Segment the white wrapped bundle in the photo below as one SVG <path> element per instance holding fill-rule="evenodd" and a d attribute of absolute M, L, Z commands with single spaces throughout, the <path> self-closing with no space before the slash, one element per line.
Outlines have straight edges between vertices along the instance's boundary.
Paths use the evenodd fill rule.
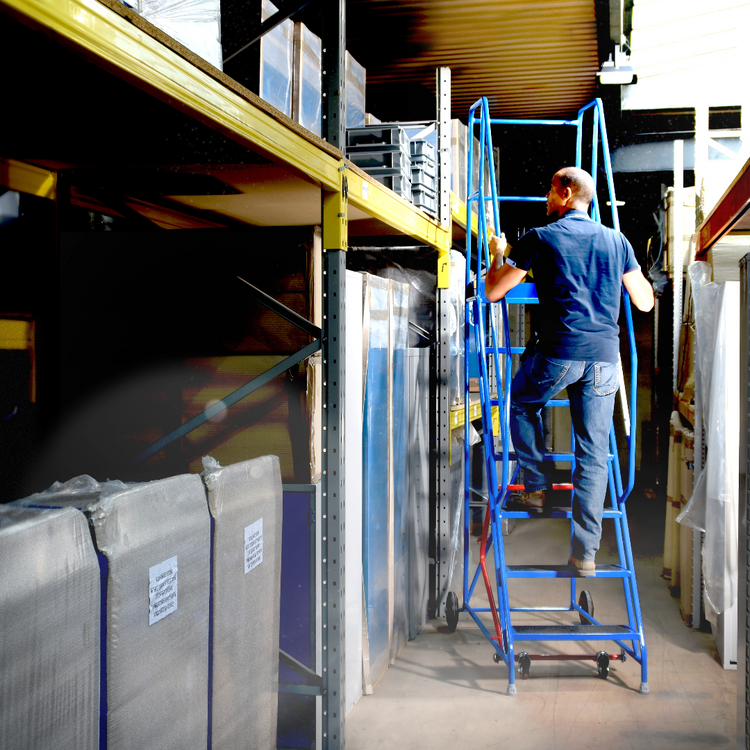
<path fill-rule="evenodd" d="M 99 567 L 85 517 L 76 509 L 39 510 L 0 505 L 0 697 L 0 747 L 4 750 L 57 750 L 64 748 L 95 750 L 99 745 L 99 706 L 100 582 Z"/>
<path fill-rule="evenodd" d="M 221 468 L 213 459 L 204 459 L 204 480 L 208 490 L 209 507 L 214 520 L 212 734 L 212 748 L 224 750 L 271 750 L 276 747 L 277 730 L 282 513 L 282 488 L 279 458 L 269 455 Z"/>

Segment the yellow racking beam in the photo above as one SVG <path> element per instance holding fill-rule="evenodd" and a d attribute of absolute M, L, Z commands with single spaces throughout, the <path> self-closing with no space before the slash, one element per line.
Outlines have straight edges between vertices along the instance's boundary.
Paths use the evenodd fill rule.
<path fill-rule="evenodd" d="M 281 163 L 307 179 L 329 190 L 338 188 L 338 159 L 328 154 L 247 101 L 194 65 L 96 0 L 2 0 L 1 6 L 7 7 L 15 15 L 32 24 L 59 35 L 111 69 L 115 69 L 154 92 L 163 100 L 176 103 L 179 107 L 237 140 L 244 141 L 276 163 Z M 45 95 L 40 88 L 39 96 Z"/>
<path fill-rule="evenodd" d="M 0 185 L 12 191 L 30 194 L 55 201 L 57 181 L 55 172 L 19 161 L 0 157 Z"/>
<path fill-rule="evenodd" d="M 451 235 L 450 228 L 443 225 L 428 216 L 415 206 L 399 198 L 381 184 L 368 180 L 353 170 L 346 170 L 346 175 L 348 182 L 348 197 L 349 203 L 375 218 L 409 236 L 437 249 L 440 255 L 448 254 L 451 246 Z"/>

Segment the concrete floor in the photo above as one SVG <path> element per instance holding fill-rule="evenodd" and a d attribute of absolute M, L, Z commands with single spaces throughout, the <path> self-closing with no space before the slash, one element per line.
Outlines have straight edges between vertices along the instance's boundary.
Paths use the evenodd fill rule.
<path fill-rule="evenodd" d="M 673 750 L 736 747 L 736 672 L 721 668 L 712 635 L 690 629 L 683 623 L 678 600 L 672 598 L 662 573 L 663 502 L 632 497 L 628 505 L 647 645 L 649 695 L 640 695 L 641 669 L 633 659 L 611 662 L 609 678 L 600 680 L 593 661 L 532 661 L 529 679 L 517 679 L 518 695 L 507 696 L 507 667 L 493 663 L 491 646 L 468 614 L 462 612 L 456 632 L 444 633 L 445 620 L 432 620 L 416 640 L 410 642 L 374 688 L 374 694 L 362 698 L 346 719 L 345 738 L 348 750 L 383 748 L 406 750 L 446 750 L 472 748 L 479 750 Z M 506 540 L 508 562 L 559 564 L 567 559 L 567 523 L 561 520 L 519 521 Z M 569 580 L 511 581 L 511 606 L 568 605 Z M 596 619 L 609 625 L 626 621 L 620 580 L 577 580 L 578 590 L 588 589 L 593 596 Z M 619 653 L 619 647 L 609 642 L 573 643 L 521 643 L 516 648 L 534 653 Z M 613 533 L 606 528 L 597 562 L 614 561 Z M 577 617 L 566 613 L 546 621 L 577 623 Z M 483 597 L 475 593 L 471 603 L 478 607 Z"/>

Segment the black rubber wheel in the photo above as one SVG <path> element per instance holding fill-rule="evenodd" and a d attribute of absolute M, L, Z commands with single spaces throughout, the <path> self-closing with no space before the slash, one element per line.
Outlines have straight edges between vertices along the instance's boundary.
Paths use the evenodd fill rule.
<path fill-rule="evenodd" d="M 605 652 L 599 652 L 597 655 L 596 660 L 598 675 L 601 679 L 607 679 L 609 672 L 609 655 Z"/>
<path fill-rule="evenodd" d="M 459 607 L 457 595 L 452 591 L 448 593 L 446 601 L 446 614 L 447 626 L 450 632 L 455 632 L 458 622 L 460 608 Z"/>
<path fill-rule="evenodd" d="M 531 661 L 529 654 L 525 652 L 523 652 L 518 655 L 518 667 L 521 673 L 522 679 L 528 679 L 530 671 Z"/>
<path fill-rule="evenodd" d="M 587 590 L 583 590 L 580 595 L 578 603 L 581 609 L 593 618 L 594 614 L 594 605 L 591 593 Z M 589 620 L 579 613 L 581 624 L 585 625 L 589 625 L 593 624 Z"/>

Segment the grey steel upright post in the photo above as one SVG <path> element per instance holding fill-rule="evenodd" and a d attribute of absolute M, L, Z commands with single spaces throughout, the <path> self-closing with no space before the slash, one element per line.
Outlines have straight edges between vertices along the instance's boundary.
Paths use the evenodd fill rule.
<path fill-rule="evenodd" d="M 450 314 L 449 288 L 437 288 L 436 340 L 436 454 L 436 552 L 435 561 L 436 567 L 434 601 L 434 616 L 440 617 L 445 615 L 445 597 L 450 573 L 449 569 L 451 532 L 450 492 L 451 488 L 450 441 Z M 446 226 L 450 226 L 450 180 L 449 163 L 451 143 L 451 115 L 450 68 L 438 68 L 437 73 L 438 181 L 438 219 Z"/>
<path fill-rule="evenodd" d="M 321 4 L 322 22 L 322 87 L 323 101 L 322 112 L 323 116 L 322 131 L 323 137 L 327 142 L 344 152 L 346 143 L 346 0 L 327 0 Z"/>
<path fill-rule="evenodd" d="M 340 166 L 341 189 L 334 193 L 323 193 L 323 378 L 322 389 L 323 423 L 321 543 L 322 565 L 322 618 L 323 666 L 322 745 L 329 750 L 345 748 L 345 575 L 344 562 L 345 540 L 344 424 L 345 410 L 344 371 L 346 251 L 348 243 L 347 184 L 343 161 Z M 322 44 L 323 138 L 344 152 L 346 139 L 346 0 L 328 0 L 321 5 L 322 21 Z"/>
<path fill-rule="evenodd" d="M 750 253 L 740 260 L 740 315 L 740 404 L 744 401 L 745 407 L 740 409 L 740 444 L 739 465 L 740 469 L 738 535 L 738 592 L 737 693 L 737 749 L 750 750 L 750 691 L 747 686 L 750 679 L 750 551 L 750 525 L 748 517 L 750 513 L 750 487 L 748 481 L 750 474 L 750 420 L 748 416 L 750 409 L 750 316 L 747 309 L 750 304 Z"/>

